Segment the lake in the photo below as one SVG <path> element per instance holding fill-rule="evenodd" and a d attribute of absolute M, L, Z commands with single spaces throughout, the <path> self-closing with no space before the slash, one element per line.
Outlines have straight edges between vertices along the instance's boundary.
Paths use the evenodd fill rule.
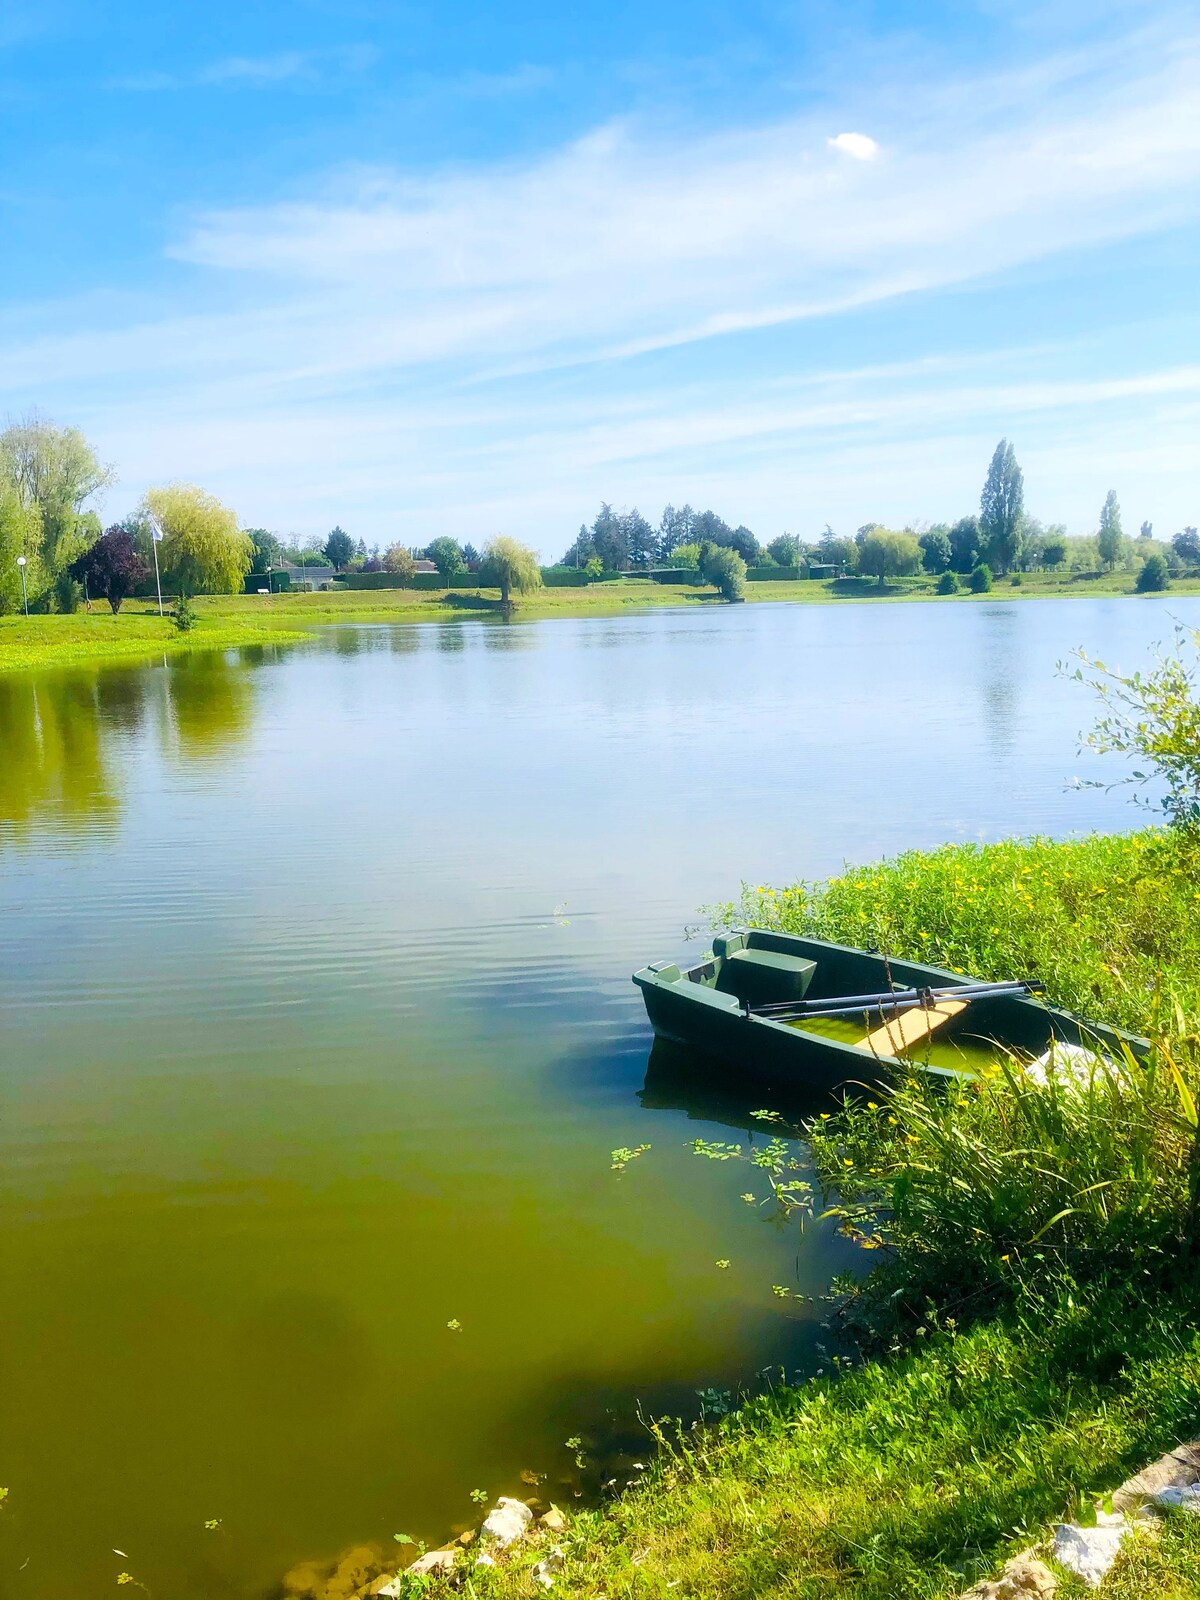
<path fill-rule="evenodd" d="M 10 1600 L 106 1590 L 127 1569 L 163 1600 L 267 1594 L 292 1564 L 405 1533 L 435 1542 L 476 1518 L 470 1492 L 520 1493 L 522 1472 L 546 1475 L 540 1493 L 572 1504 L 576 1435 L 589 1462 L 638 1439 L 635 1410 L 695 1414 L 697 1391 L 749 1384 L 769 1365 L 805 1375 L 821 1365 L 821 1304 L 779 1300 L 772 1283 L 815 1295 L 851 1258 L 826 1227 L 780 1229 L 738 1199 L 747 1170 L 695 1159 L 686 1140 L 731 1137 L 740 1112 L 655 1062 L 631 970 L 685 949 L 684 926 L 741 882 L 785 882 L 915 844 L 1138 825 L 1126 793 L 1067 789 L 1070 779 L 1117 773 L 1075 747 L 1095 705 L 1054 667 L 1076 645 L 1131 667 L 1180 620 L 1200 625 L 1200 601 L 1165 598 L 941 604 L 713 607 L 605 618 L 332 629 L 304 646 L 181 656 L 146 666 L 0 676 L 0 1480 L 11 1492 L 0 1522 L 0 1594 Z M 652 1149 L 617 1175 L 609 1151 L 643 1144 Z"/>

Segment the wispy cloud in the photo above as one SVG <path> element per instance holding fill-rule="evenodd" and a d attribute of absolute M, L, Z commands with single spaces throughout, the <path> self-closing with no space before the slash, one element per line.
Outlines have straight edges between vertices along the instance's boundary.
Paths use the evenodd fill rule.
<path fill-rule="evenodd" d="M 292 82 L 314 84 L 331 78 L 368 69 L 378 59 L 378 51 L 370 45 L 349 45 L 321 51 L 288 50 L 261 56 L 232 56 L 188 70 L 175 72 L 158 70 L 132 74 L 110 81 L 109 88 L 131 92 L 152 92 L 200 87 L 253 87 Z"/>
<path fill-rule="evenodd" d="M 132 310 L 107 322 L 57 307 L 51 333 L 0 331 L 0 407 L 67 394 L 76 415 L 94 394 L 109 457 L 129 456 L 129 472 L 207 476 L 270 522 L 267 492 L 319 515 L 340 496 L 363 511 L 402 492 L 423 519 L 482 515 L 561 520 L 567 504 L 626 482 L 631 497 L 742 486 L 741 503 L 783 502 L 799 460 L 827 487 L 839 470 L 854 480 L 828 492 L 826 516 L 863 485 L 863 464 L 873 447 L 877 475 L 893 469 L 901 498 L 914 478 L 913 443 L 922 424 L 921 471 L 957 486 L 956 448 L 968 462 L 1015 417 L 1059 418 L 1061 485 L 1090 459 L 1155 461 L 1200 407 L 1194 367 L 1081 376 L 917 373 L 884 384 L 838 375 L 816 390 L 756 387 L 718 356 L 741 336 L 997 278 L 1063 252 L 1102 248 L 1200 217 L 1200 45 L 1194 35 L 1157 29 L 1096 49 L 1049 57 L 1015 72 L 912 83 L 767 124 L 670 137 L 634 120 L 611 123 L 541 157 L 420 172 L 357 168 L 312 180 L 304 199 L 208 212 L 185 224 L 170 251 L 205 298 L 154 318 Z M 648 378 L 646 355 L 690 346 L 720 374 L 694 394 Z M 248 63 L 223 63 L 229 84 L 252 81 Z M 583 407 L 563 400 L 586 382 L 597 392 Z M 861 514 L 904 515 L 878 503 Z"/>

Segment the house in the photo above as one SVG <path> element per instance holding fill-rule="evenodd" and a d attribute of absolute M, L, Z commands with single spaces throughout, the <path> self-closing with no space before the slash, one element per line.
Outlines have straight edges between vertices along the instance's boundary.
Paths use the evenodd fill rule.
<path fill-rule="evenodd" d="M 434 562 L 425 558 L 420 558 L 414 560 L 414 569 L 415 573 L 435 573 L 439 570 Z"/>

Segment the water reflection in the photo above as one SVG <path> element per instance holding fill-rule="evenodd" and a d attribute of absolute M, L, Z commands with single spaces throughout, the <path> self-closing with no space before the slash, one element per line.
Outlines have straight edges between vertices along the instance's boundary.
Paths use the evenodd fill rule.
<path fill-rule="evenodd" d="M 43 674 L 21 673 L 0 674 L 0 828 L 16 838 L 35 830 L 57 830 L 80 844 L 98 829 L 113 830 L 120 816 L 124 787 L 123 773 L 134 759 L 132 747 L 152 737 L 181 757 L 210 759 L 227 753 L 247 737 L 253 725 L 256 694 L 256 669 L 270 656 L 258 649 L 235 652 L 198 652 L 173 658 L 158 666 L 80 668 Z"/>

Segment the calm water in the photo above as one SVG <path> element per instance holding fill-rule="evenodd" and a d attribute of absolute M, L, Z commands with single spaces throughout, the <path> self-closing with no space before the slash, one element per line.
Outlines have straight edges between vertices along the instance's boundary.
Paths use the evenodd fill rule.
<path fill-rule="evenodd" d="M 739 607 L 596 620 L 335 630 L 307 648 L 191 657 L 155 666 L 0 677 L 0 1476 L 12 1493 L 0 1525 L 0 1597 L 106 1591 L 123 1568 L 171 1599 L 264 1594 L 293 1562 L 403 1531 L 435 1539 L 473 1515 L 469 1491 L 515 1492 L 523 1468 L 545 1473 L 562 1498 L 569 1434 L 608 1438 L 636 1402 L 675 1408 L 777 1361 L 804 1372 L 817 1365 L 818 1312 L 784 1306 L 770 1283 L 818 1289 L 843 1257 L 824 1231 L 779 1233 L 737 1200 L 746 1172 L 695 1160 L 683 1142 L 738 1118 L 673 1082 L 646 1081 L 649 1042 L 630 970 L 678 951 L 697 907 L 752 883 L 815 874 L 909 844 L 1133 823 L 1122 794 L 1064 792 L 1065 779 L 1102 770 L 1073 748 L 1093 709 L 1086 692 L 1056 680 L 1053 664 L 1076 643 L 1132 666 L 1178 617 L 1200 623 L 1195 600 L 893 606 Z M 609 1171 L 610 1148 L 653 1145 L 622 1178 Z"/>

